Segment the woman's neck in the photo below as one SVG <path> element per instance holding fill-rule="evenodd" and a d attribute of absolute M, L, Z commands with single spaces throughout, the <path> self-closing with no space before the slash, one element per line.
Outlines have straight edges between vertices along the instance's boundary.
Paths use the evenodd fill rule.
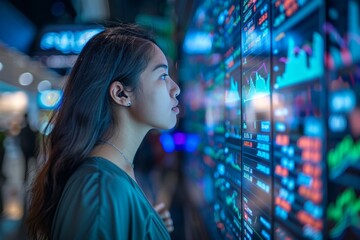
<path fill-rule="evenodd" d="M 123 156 L 115 149 L 109 145 L 105 143 L 100 143 L 99 145 L 95 146 L 95 147 L 88 156 L 95 157 L 100 157 L 106 159 L 110 161 L 116 165 L 124 171 L 131 177 L 135 180 L 134 171 L 133 166 L 132 168 L 132 163 L 127 162 Z M 132 160 L 129 159 L 131 162 Z"/>
<path fill-rule="evenodd" d="M 112 162 L 123 170 L 131 177 L 135 180 L 133 165 L 134 158 L 137 151 L 139 147 L 147 132 L 148 131 L 139 131 L 139 128 L 134 128 L 124 127 L 122 128 L 113 129 L 112 133 L 112 137 L 108 139 L 104 139 L 96 146 L 94 148 L 89 155 L 102 157 Z"/>

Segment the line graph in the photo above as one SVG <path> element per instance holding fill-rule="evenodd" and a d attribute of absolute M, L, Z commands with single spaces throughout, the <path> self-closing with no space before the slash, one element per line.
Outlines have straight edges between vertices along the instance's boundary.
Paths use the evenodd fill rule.
<path fill-rule="evenodd" d="M 329 178 L 334 179 L 341 175 L 347 169 L 352 166 L 360 166 L 360 141 L 355 142 L 349 134 L 341 142 L 335 146 L 335 148 L 329 151 L 327 158 L 329 169 Z"/>
<path fill-rule="evenodd" d="M 238 206 L 237 203 L 236 199 L 238 198 L 238 193 L 235 191 L 234 190 L 231 196 L 226 196 L 226 202 L 227 206 L 229 206 L 233 211 L 235 213 L 238 220 L 241 220 L 241 211 Z"/>
<path fill-rule="evenodd" d="M 287 54 L 286 58 L 280 58 L 281 62 L 285 62 L 285 69 L 282 75 L 276 76 L 276 82 L 273 88 L 277 89 L 297 84 L 304 82 L 309 81 L 322 76 L 324 72 L 323 61 L 323 55 L 324 43 L 322 37 L 318 32 L 314 32 L 311 46 L 307 44 L 301 47 L 297 46 L 294 38 L 290 37 L 288 39 L 288 47 Z"/>
<path fill-rule="evenodd" d="M 260 67 L 256 70 L 250 72 L 249 76 L 246 77 L 246 85 L 243 85 L 243 91 L 245 95 L 244 99 L 244 103 L 245 102 L 271 94 L 270 93 L 270 74 L 268 71 L 265 63 L 262 63 Z M 260 72 L 264 74 L 261 75 Z"/>
<path fill-rule="evenodd" d="M 327 218 L 335 223 L 334 226 L 330 227 L 329 235 L 332 239 L 336 239 L 340 237 L 344 233 L 346 229 L 351 228 L 355 228 L 359 233 L 360 229 L 360 196 L 356 195 L 355 191 L 351 188 L 344 190 L 334 203 L 329 204 L 327 211 Z"/>
<path fill-rule="evenodd" d="M 226 106 L 230 107 L 237 106 L 241 99 L 240 100 L 240 96 L 238 88 L 238 82 L 234 80 L 234 78 L 235 77 L 231 76 L 230 81 L 230 89 L 225 91 L 225 102 Z"/>

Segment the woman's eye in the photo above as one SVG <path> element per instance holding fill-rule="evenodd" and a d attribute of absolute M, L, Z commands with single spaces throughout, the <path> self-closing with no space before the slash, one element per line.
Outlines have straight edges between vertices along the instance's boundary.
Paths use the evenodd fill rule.
<path fill-rule="evenodd" d="M 161 75 L 161 79 L 163 80 L 167 80 L 166 79 L 168 75 L 169 74 L 165 74 Z"/>

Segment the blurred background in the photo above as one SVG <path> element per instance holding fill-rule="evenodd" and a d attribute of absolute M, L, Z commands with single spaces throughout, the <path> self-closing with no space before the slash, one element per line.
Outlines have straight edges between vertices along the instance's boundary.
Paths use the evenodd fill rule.
<path fill-rule="evenodd" d="M 23 219 L 27 204 L 26 190 L 43 159 L 33 150 L 39 148 L 39 141 L 47 134 L 44 130 L 52 110 L 61 103 L 63 85 L 78 54 L 88 39 L 101 30 L 103 24 L 111 22 L 136 22 L 155 32 L 157 42 L 168 58 L 170 74 L 182 90 L 180 96 L 181 110 L 177 127 L 169 131 L 151 131 L 144 140 L 135 157 L 135 174 L 146 195 L 153 204 L 164 201 L 170 209 L 176 230 L 170 236 L 175 239 L 360 239 L 360 9 L 360 0 L 151 0 L 0 0 L 0 183 L 1 187 L 0 208 L 0 239 L 25 239 Z"/>

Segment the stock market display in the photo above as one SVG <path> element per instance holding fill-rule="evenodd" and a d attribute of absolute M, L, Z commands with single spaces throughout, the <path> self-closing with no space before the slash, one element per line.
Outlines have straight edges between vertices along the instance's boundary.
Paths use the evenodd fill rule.
<path fill-rule="evenodd" d="M 187 156 L 184 161 L 190 192 L 197 192 L 190 198 L 199 208 L 206 230 L 213 239 L 360 239 L 360 0 L 339 1 L 335 0 L 196 0 L 196 7 L 185 36 L 180 71 L 185 108 L 183 128 L 184 132 L 198 135 L 201 140 L 198 149 Z"/>
<path fill-rule="evenodd" d="M 274 123 L 273 127 L 274 141 L 273 153 L 274 157 L 274 214 L 275 218 L 274 225 L 274 239 L 296 239 L 300 238 L 323 239 L 324 196 L 323 191 L 325 179 L 325 165 L 323 160 L 324 126 L 323 121 L 324 117 L 320 107 L 326 103 L 320 96 L 323 91 L 321 83 L 324 72 L 324 41 L 319 29 L 321 12 L 322 8 L 317 8 L 316 1 L 303 5 L 298 9 L 290 11 L 286 5 L 277 0 L 274 4 L 273 19 L 274 19 L 272 37 L 272 54 L 273 72 L 272 76 L 273 88 L 273 115 Z M 287 19 L 280 23 L 278 19 Z"/>

